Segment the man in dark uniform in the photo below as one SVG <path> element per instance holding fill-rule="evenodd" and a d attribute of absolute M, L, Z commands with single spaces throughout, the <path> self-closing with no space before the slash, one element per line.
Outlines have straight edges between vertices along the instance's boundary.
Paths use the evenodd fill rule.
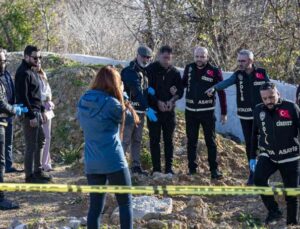
<path fill-rule="evenodd" d="M 264 103 L 257 105 L 254 111 L 252 145 L 250 165 L 251 170 L 255 171 L 254 178 L 255 185 L 260 186 L 268 186 L 269 177 L 279 169 L 285 187 L 289 187 L 293 188 L 298 186 L 299 177 L 298 170 L 298 165 L 300 157 L 298 136 L 300 128 L 300 112 L 299 108 L 295 103 L 281 99 L 274 83 L 267 82 L 261 86 L 260 93 Z M 268 215 L 266 219 L 266 224 L 272 224 L 283 216 L 273 196 L 267 196 L 261 195 L 264 204 L 268 210 Z M 286 196 L 287 210 L 287 225 L 297 225 L 297 220 L 298 201 L 296 196 Z M 256 166 L 256 160 L 257 152 L 259 152 L 258 161 Z"/>
<path fill-rule="evenodd" d="M 23 113 L 27 113 L 28 109 L 18 105 L 10 105 L 7 100 L 7 96 L 6 92 L 5 87 L 1 81 L 0 82 L 0 183 L 4 183 L 5 158 L 5 146 L 6 138 L 5 140 L 6 134 L 6 129 L 8 125 L 7 120 L 8 118 L 14 116 L 12 115 L 16 115 L 20 116 Z M 5 198 L 4 194 L 1 190 L 0 195 L 0 210 L 10 210 L 19 208 L 19 205 Z"/>
<path fill-rule="evenodd" d="M 187 141 L 187 147 L 189 174 L 192 174 L 196 173 L 197 164 L 196 159 L 197 151 L 196 153 L 200 125 L 202 126 L 206 144 L 208 151 L 208 160 L 212 179 L 219 179 L 222 177 L 222 173 L 218 170 L 217 155 L 217 149 L 215 139 L 215 123 L 216 119 L 214 111 L 215 109 L 215 97 L 208 97 L 204 92 L 214 85 L 223 80 L 222 73 L 217 67 L 211 65 L 208 61 L 209 58 L 207 49 L 202 47 L 197 47 L 194 52 L 194 63 L 188 64 L 185 68 L 183 78 L 183 86 L 187 88 L 186 93 L 186 105 L 185 112 Z M 220 90 L 218 93 L 220 101 L 221 111 L 221 119 L 222 123 L 225 123 L 227 118 L 226 113 L 227 113 L 226 104 L 226 96 L 224 91 Z"/>
<path fill-rule="evenodd" d="M 7 71 L 6 66 L 7 61 L 6 56 L 6 50 L 1 48 L 0 49 L 0 81 L 3 85 L 5 87 L 7 102 L 12 106 L 15 102 L 15 95 L 14 84 L 11 76 L 9 72 Z M 18 172 L 22 172 L 22 170 L 19 170 L 14 167 L 13 166 L 13 117 L 8 117 L 6 121 L 7 122 L 7 126 L 5 130 L 5 172 L 7 173 Z"/>
<path fill-rule="evenodd" d="M 160 149 L 161 132 L 163 132 L 165 159 L 165 173 L 174 174 L 172 167 L 173 159 L 173 149 L 174 151 L 173 137 L 176 124 L 175 107 L 175 102 L 183 96 L 183 88 L 181 82 L 181 77 L 180 73 L 172 64 L 172 48 L 169 46 L 162 46 L 159 51 L 158 61 L 153 63 L 147 68 L 149 79 L 149 86 L 155 90 L 155 97 L 151 96 L 149 99 L 150 106 L 157 112 L 158 122 L 154 122 L 148 121 L 148 125 L 150 140 L 150 149 L 152 158 L 153 172 L 161 172 Z"/>
<path fill-rule="evenodd" d="M 149 107 L 148 102 L 148 93 L 154 94 L 155 93 L 152 88 L 148 89 L 148 81 L 146 69 L 151 60 L 152 55 L 152 51 L 149 47 L 145 46 L 140 46 L 137 51 L 137 55 L 136 59 L 130 62 L 129 66 L 123 69 L 121 73 L 122 80 L 124 85 L 125 92 L 127 93 L 130 102 L 136 111 L 139 117 L 140 123 L 136 126 L 133 121 L 129 124 L 126 123 L 124 131 L 123 143 L 124 152 L 127 151 L 129 146 L 131 146 L 131 169 L 132 173 L 136 173 L 146 175 L 147 173 L 143 171 L 141 167 L 140 156 L 141 146 L 145 115 L 146 114 L 151 122 L 158 121 L 154 111 Z"/>
<path fill-rule="evenodd" d="M 214 92 L 217 91 L 222 90 L 234 84 L 236 85 L 237 93 L 237 114 L 240 119 L 241 124 L 246 145 L 246 150 L 248 163 L 250 159 L 251 141 L 252 132 L 253 116 L 253 111 L 256 105 L 262 102 L 260 97 L 259 90 L 260 86 L 270 80 L 265 70 L 266 69 L 258 68 L 254 65 L 254 56 L 252 52 L 248 50 L 241 50 L 238 54 L 237 60 L 239 69 L 229 78 L 215 85 L 206 92 L 209 96 L 213 96 Z M 253 174 L 250 170 L 249 179 L 248 177 L 247 185 L 253 185 Z"/>

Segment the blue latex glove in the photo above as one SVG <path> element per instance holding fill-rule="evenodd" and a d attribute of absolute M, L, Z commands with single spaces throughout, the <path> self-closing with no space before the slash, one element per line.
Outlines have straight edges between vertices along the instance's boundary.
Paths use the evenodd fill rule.
<path fill-rule="evenodd" d="M 256 159 L 251 159 L 249 163 L 250 170 L 253 172 L 255 171 L 256 163 L 257 163 Z"/>
<path fill-rule="evenodd" d="M 157 122 L 157 118 L 155 114 L 157 113 L 151 108 L 149 108 L 146 110 L 146 114 L 150 121 L 155 122 Z"/>
<path fill-rule="evenodd" d="M 17 116 L 21 116 L 22 112 L 22 108 L 18 106 L 16 106 L 15 105 L 14 110 Z"/>
<path fill-rule="evenodd" d="M 16 104 L 14 105 L 13 106 L 14 110 L 15 108 L 15 112 L 17 116 L 21 116 L 23 114 L 21 113 L 26 113 L 28 112 L 28 108 L 23 106 L 23 104 Z"/>
<path fill-rule="evenodd" d="M 124 101 L 125 99 L 126 101 L 130 98 L 129 97 L 127 93 L 127 92 L 124 91 L 123 94 Z"/>
<path fill-rule="evenodd" d="M 152 95 L 153 97 L 155 95 L 155 91 L 152 87 L 148 87 L 148 94 Z"/>

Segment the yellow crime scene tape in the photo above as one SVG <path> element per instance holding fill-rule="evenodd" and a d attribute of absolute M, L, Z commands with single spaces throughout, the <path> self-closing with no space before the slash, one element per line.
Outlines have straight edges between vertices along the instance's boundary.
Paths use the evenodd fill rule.
<path fill-rule="evenodd" d="M 57 184 L 34 184 L 12 183 L 0 183 L 0 191 L 13 192 L 47 192 L 70 193 L 116 193 L 120 194 L 124 193 L 139 194 L 139 195 L 143 194 L 150 195 L 154 194 L 161 195 L 262 195 L 281 195 L 296 196 L 300 195 L 300 188 L 292 188 L 270 187 L 227 186 L 172 186 L 174 185 L 166 186 L 118 186 L 108 185 L 100 186 L 79 185 Z"/>

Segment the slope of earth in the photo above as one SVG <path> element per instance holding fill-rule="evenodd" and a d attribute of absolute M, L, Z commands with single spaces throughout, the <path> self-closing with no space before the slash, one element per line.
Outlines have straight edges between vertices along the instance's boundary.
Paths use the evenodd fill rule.
<path fill-rule="evenodd" d="M 52 157 L 55 164 L 55 169 L 52 173 L 54 178 L 53 182 L 59 184 L 87 184 L 83 173 L 82 154 L 82 134 L 76 121 L 76 104 L 80 96 L 87 88 L 90 81 L 100 66 L 83 66 L 56 56 L 47 56 L 43 59 L 53 92 L 54 101 L 56 105 L 56 116 L 53 121 Z M 169 214 L 150 214 L 135 222 L 135 228 L 258 228 L 262 227 L 266 212 L 258 196 L 183 196 L 172 196 L 173 202 L 173 211 Z M 220 181 L 211 181 L 208 166 L 206 148 L 202 132 L 199 137 L 198 153 L 199 173 L 192 176 L 187 175 L 186 139 L 184 113 L 177 112 L 177 128 L 174 138 L 174 169 L 177 175 L 169 176 L 160 173 L 153 176 L 132 176 L 134 185 L 165 185 L 169 184 L 178 185 L 244 185 L 248 175 L 244 146 L 218 135 L 217 142 L 220 168 L 224 175 L 224 179 Z M 21 204 L 21 209 L 12 211 L 1 211 L 0 216 L 0 228 L 7 228 L 15 218 L 33 228 L 59 228 L 67 225 L 70 217 L 82 217 L 86 216 L 88 205 L 88 194 L 36 193 L 16 193 L 7 193 L 8 197 L 17 201 Z M 107 195 L 107 202 L 103 214 L 103 222 L 110 228 L 118 228 L 118 221 L 111 215 L 117 205 L 112 195 Z M 22 138 L 22 132 L 18 120 L 15 120 L 15 155 L 18 168 L 22 166 L 24 146 Z M 142 154 L 141 153 L 143 167 L 151 172 L 151 159 L 149 151 L 149 141 L 147 129 L 145 127 L 143 139 Z M 6 174 L 5 182 L 24 182 L 24 174 Z M 270 228 L 284 228 L 284 219 L 277 225 Z M 284 202 L 282 198 L 278 198 L 281 205 L 284 210 Z M 15 61 L 11 69 L 15 69 L 19 61 Z M 38 225 L 41 220 L 45 222 L 46 226 Z M 13 61 L 21 56 L 10 56 Z M 131 156 L 127 155 L 129 162 Z"/>

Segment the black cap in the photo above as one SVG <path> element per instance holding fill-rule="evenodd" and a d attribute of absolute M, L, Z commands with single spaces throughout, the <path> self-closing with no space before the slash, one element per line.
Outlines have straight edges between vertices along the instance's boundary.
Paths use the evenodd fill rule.
<path fill-rule="evenodd" d="M 147 46 L 143 46 L 145 45 L 141 46 L 140 46 L 137 51 L 138 54 L 142 56 L 152 57 L 152 50 Z"/>

